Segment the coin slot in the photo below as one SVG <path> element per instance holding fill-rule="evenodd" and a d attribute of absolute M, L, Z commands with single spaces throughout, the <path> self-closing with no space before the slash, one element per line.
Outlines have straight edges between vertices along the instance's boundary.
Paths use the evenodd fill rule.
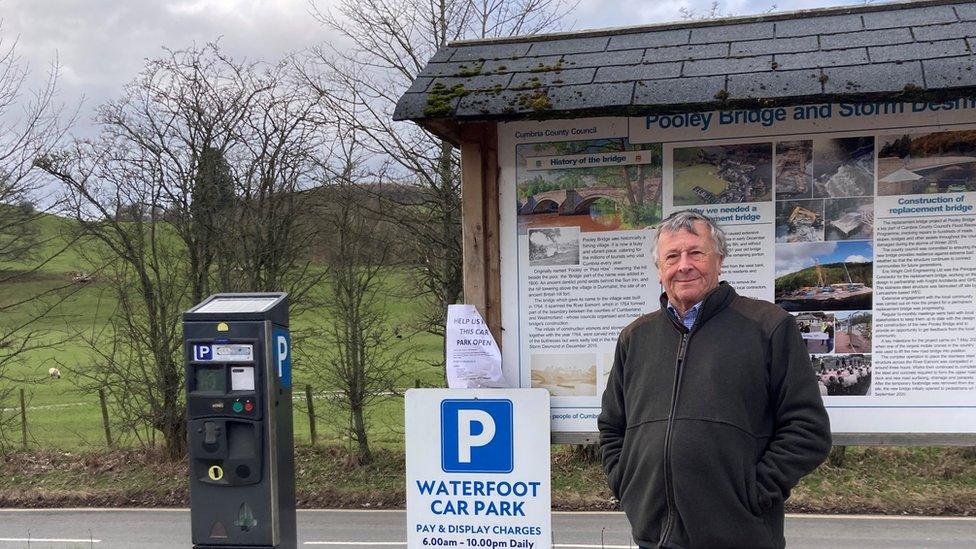
<path fill-rule="evenodd" d="M 208 476 L 211 480 L 215 481 L 219 481 L 224 477 L 224 472 L 222 468 L 217 465 L 212 465 L 208 470 Z"/>

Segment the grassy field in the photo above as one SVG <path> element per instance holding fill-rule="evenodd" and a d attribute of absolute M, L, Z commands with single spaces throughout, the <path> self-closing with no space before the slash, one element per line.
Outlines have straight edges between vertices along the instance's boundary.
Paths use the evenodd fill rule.
<path fill-rule="evenodd" d="M 29 442 L 31 448 L 75 451 L 105 448 L 105 440 L 97 394 L 80 390 L 77 383 L 83 373 L 96 366 L 95 356 L 85 339 L 106 329 L 117 303 L 111 289 L 96 276 L 93 281 L 82 284 L 72 283 L 73 272 L 92 272 L 83 255 L 92 249 L 92 242 L 71 242 L 71 222 L 52 216 L 42 216 L 38 221 L 41 243 L 33 261 L 0 263 L 0 304 L 17 303 L 25 297 L 46 293 L 45 303 L 55 304 L 51 310 L 29 328 L 35 348 L 23 354 L 5 369 L 6 380 L 0 380 L 0 386 L 27 390 Z M 387 305 L 391 324 L 400 327 L 404 337 L 397 341 L 397 348 L 414 348 L 413 356 L 403 367 L 402 388 L 412 387 L 418 382 L 426 387 L 443 385 L 443 374 L 431 365 L 441 356 L 441 339 L 429 334 L 412 332 L 411 327 L 422 305 L 415 299 L 411 299 L 402 288 L 409 283 L 408 272 L 390 272 Z M 299 441 L 309 441 L 308 419 L 305 410 L 305 384 L 313 385 L 319 439 L 342 444 L 347 420 L 329 400 L 329 391 L 334 388 L 319 386 L 308 367 L 316 361 L 314 357 L 296 358 L 294 366 L 295 410 L 295 433 Z M 381 446 L 402 447 L 402 397 L 392 396 L 370 409 L 372 442 Z M 33 304 L 4 311 L 0 324 L 0 333 L 25 322 L 40 311 L 40 305 Z M 311 326 L 328 322 L 322 311 L 313 309 L 294 316 L 290 327 L 294 334 L 300 334 Z M 13 399 L 0 403 L 5 415 L 19 412 L 16 392 Z M 51 379 L 47 373 L 50 367 L 59 367 L 63 376 L 60 380 Z M 62 251 L 55 258 L 42 264 L 37 259 Z M 13 438 L 20 443 L 19 426 L 17 422 Z M 137 444 L 134 440 L 124 439 L 122 444 Z"/>
<path fill-rule="evenodd" d="M 821 513 L 976 516 L 976 460 L 968 449 L 894 448 L 849 448 L 844 467 L 825 464 L 799 483 L 786 506 L 789 512 Z M 9 453 L 0 457 L 0 476 L 5 479 L 0 489 L 0 507 L 147 506 L 160 507 L 188 505 L 188 490 L 186 462 L 167 462 L 155 454 L 133 451 L 99 452 L 34 451 Z M 301 443 L 296 449 L 296 484 L 299 508 L 402 508 L 405 504 L 405 471 L 403 454 L 399 449 L 381 448 L 374 452 L 374 462 L 367 466 L 354 465 L 347 447 L 335 444 L 312 447 Z M 559 510 L 609 510 L 617 508 L 595 454 L 580 447 L 554 446 L 552 464 L 553 508 Z"/>

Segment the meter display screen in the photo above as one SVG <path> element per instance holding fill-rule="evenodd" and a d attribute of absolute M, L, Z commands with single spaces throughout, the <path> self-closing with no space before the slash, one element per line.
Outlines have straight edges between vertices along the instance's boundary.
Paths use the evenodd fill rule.
<path fill-rule="evenodd" d="M 196 370 L 196 376 L 195 383 L 197 391 L 226 393 L 226 376 L 223 368 L 210 368 L 198 367 Z"/>

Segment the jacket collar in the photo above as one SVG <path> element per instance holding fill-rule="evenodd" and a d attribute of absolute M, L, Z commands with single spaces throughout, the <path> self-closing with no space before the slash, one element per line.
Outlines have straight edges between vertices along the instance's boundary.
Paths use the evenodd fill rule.
<path fill-rule="evenodd" d="M 699 326 L 729 306 L 737 294 L 730 284 L 722 280 L 719 285 L 706 295 L 703 302 L 694 326 Z M 666 293 L 662 293 L 660 297 L 661 310 L 666 311 L 669 301 Z M 679 326 L 684 331 L 684 325 Z M 672 315 L 666 315 L 669 319 Z"/>

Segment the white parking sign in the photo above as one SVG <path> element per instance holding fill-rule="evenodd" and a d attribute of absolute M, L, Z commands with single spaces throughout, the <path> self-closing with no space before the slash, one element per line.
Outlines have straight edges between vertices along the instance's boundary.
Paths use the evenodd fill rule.
<path fill-rule="evenodd" d="M 406 454 L 408 547 L 489 547 L 497 549 L 539 549 L 551 547 L 551 502 L 549 392 L 543 389 L 416 389 L 406 393 Z"/>

